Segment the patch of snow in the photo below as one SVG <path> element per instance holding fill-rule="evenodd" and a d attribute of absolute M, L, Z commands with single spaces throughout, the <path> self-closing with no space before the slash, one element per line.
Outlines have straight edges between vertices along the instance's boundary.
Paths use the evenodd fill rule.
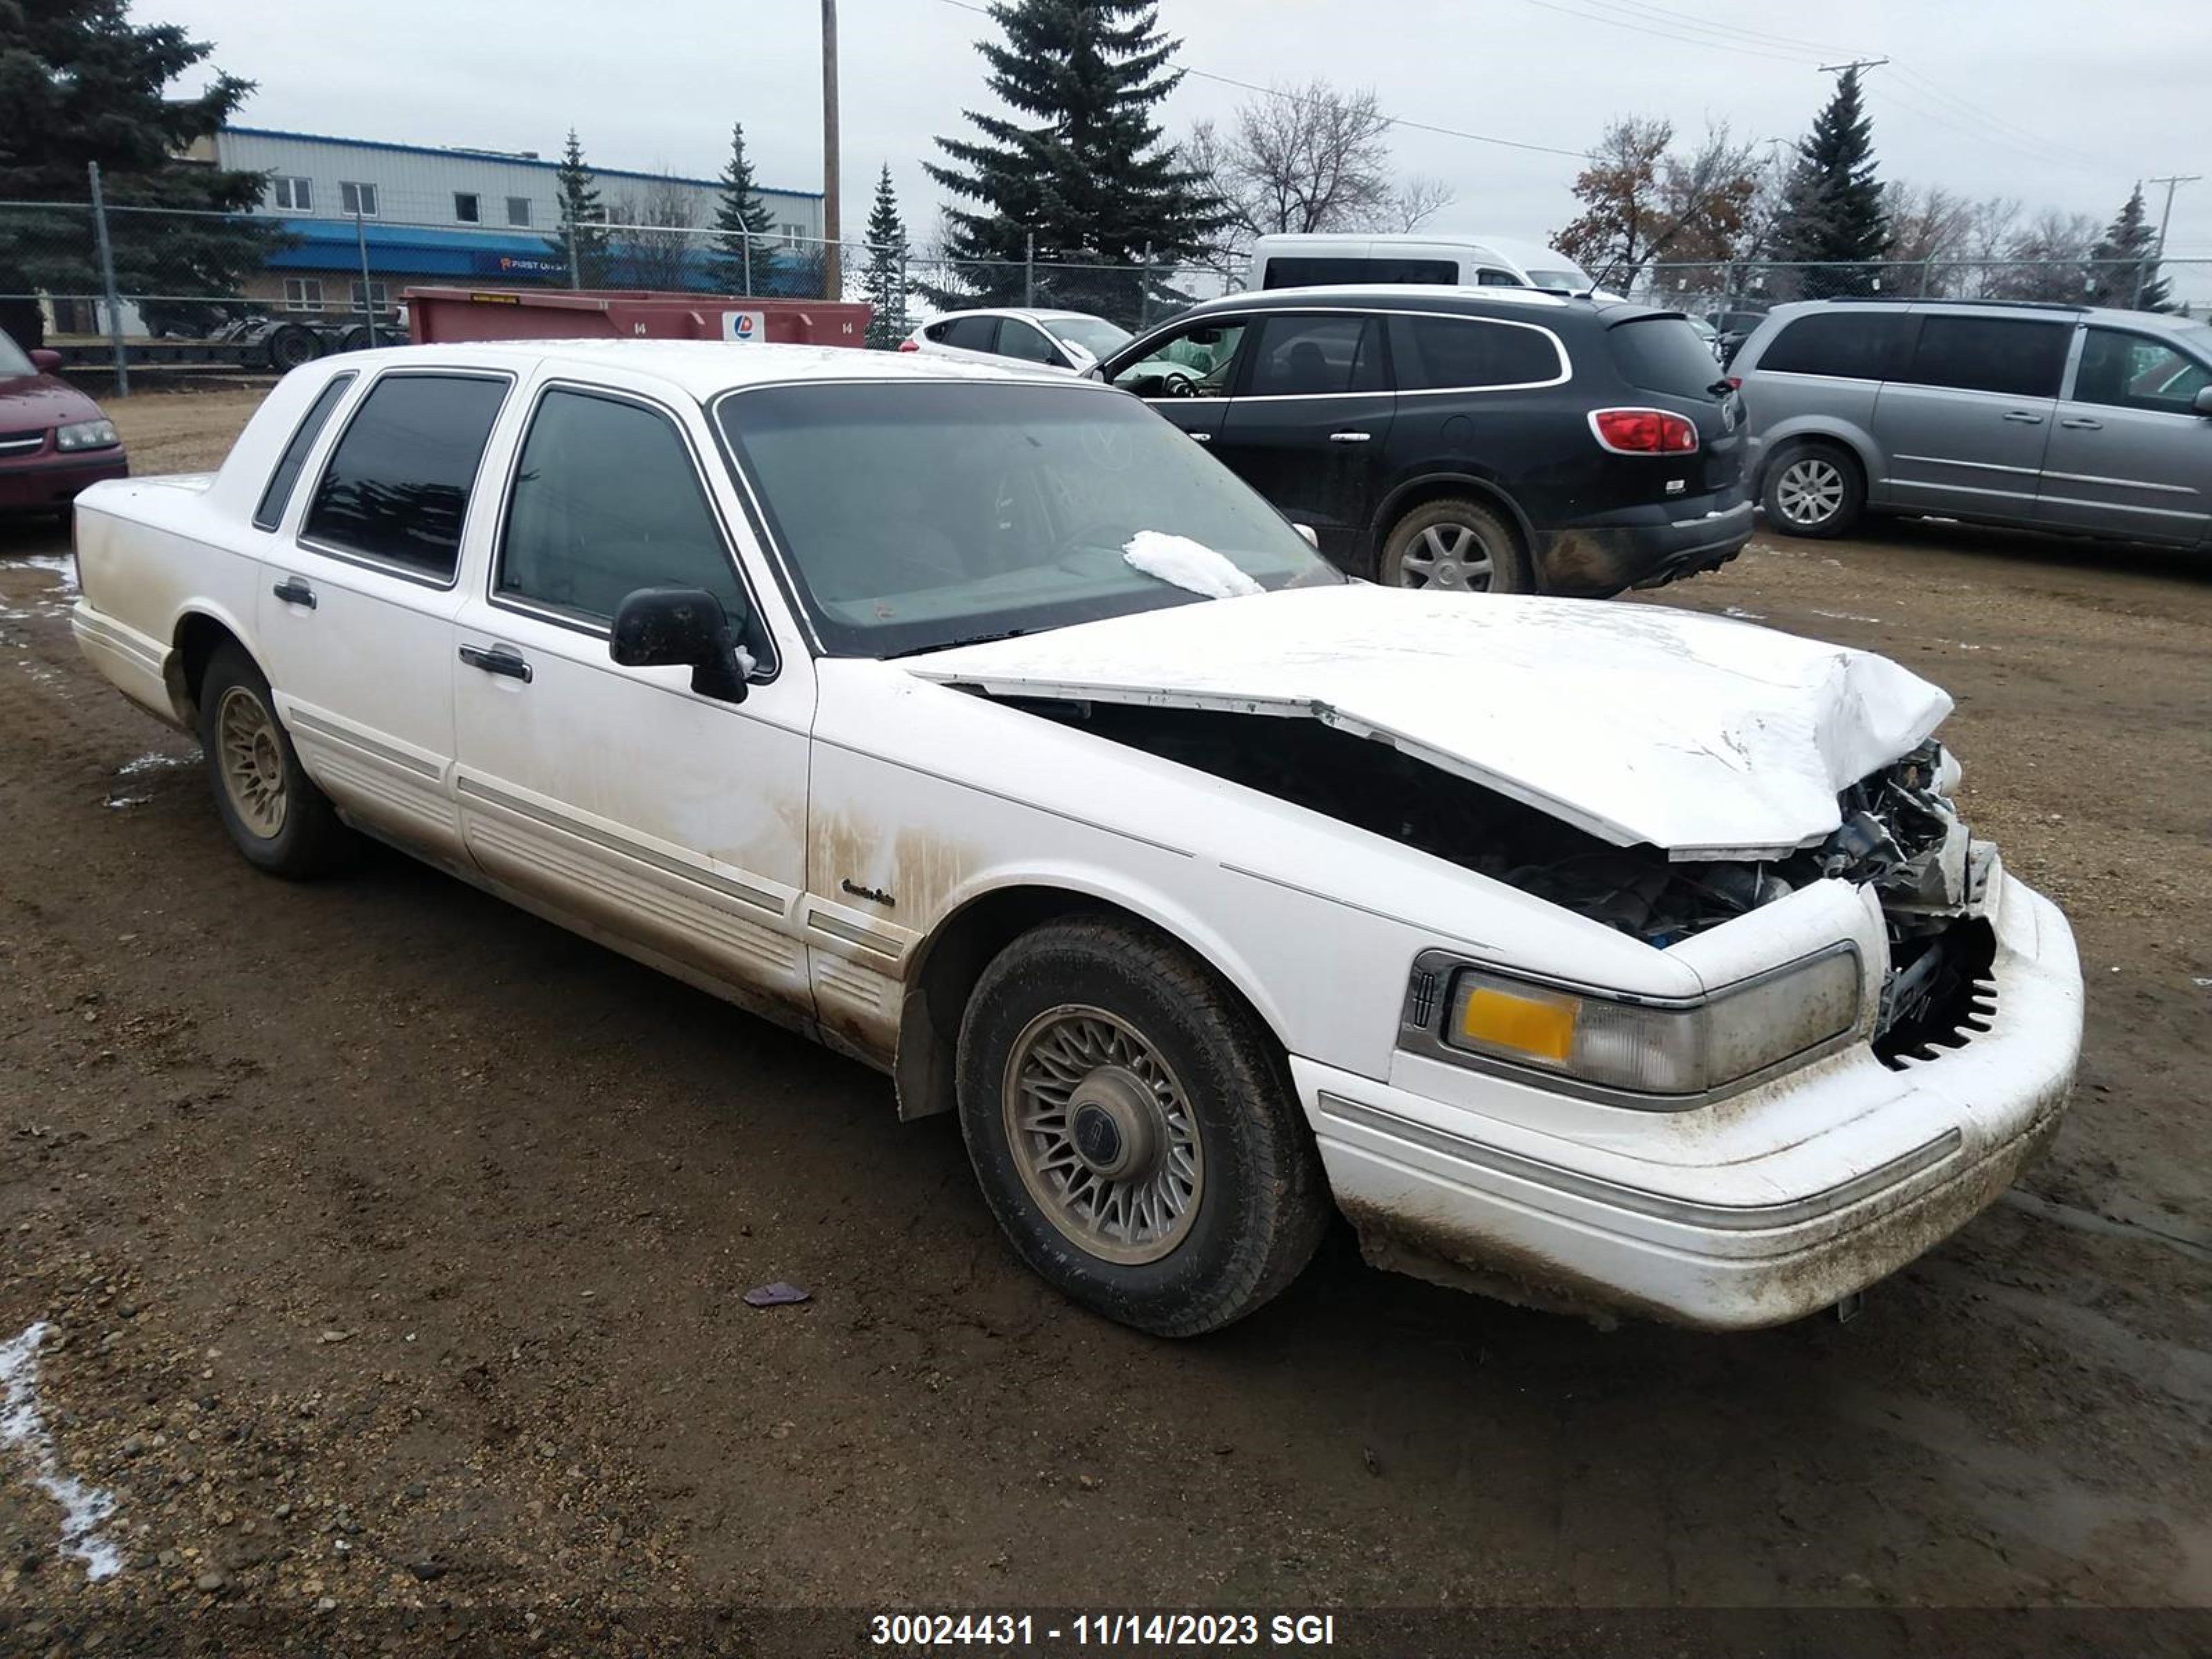
<path fill-rule="evenodd" d="M 44 1419 L 38 1395 L 36 1351 L 50 1328 L 40 1321 L 0 1347 L 0 1447 L 18 1448 L 33 1468 L 34 1480 L 63 1509 L 62 1542 L 64 1549 L 86 1561 L 88 1578 L 98 1582 L 119 1571 L 123 1561 L 114 1546 L 100 1536 L 99 1529 L 115 1510 L 115 1498 L 103 1489 L 89 1486 L 63 1470 L 52 1434 Z"/>
<path fill-rule="evenodd" d="M 1841 620 L 1861 623 L 1879 624 L 1882 619 L 1877 617 L 1819 610 L 1813 610 L 1812 615 L 1832 620 Z"/>
<path fill-rule="evenodd" d="M 1263 591 L 1258 583 L 1221 553 L 1186 537 L 1151 531 L 1139 531 L 1124 545 L 1124 562 L 1144 574 L 1205 597 L 1215 599 L 1255 595 Z"/>
<path fill-rule="evenodd" d="M 135 776 L 151 772 L 191 764 L 191 757 L 149 751 L 125 763 L 117 769 L 114 775 L 119 778 Z"/>
<path fill-rule="evenodd" d="M 1741 607 L 1732 605 L 1725 608 L 1723 614 L 1729 617 L 1747 621 L 1762 621 L 1765 619 L 1765 614 L 1754 612 Z"/>
<path fill-rule="evenodd" d="M 14 562 L 18 567 L 53 572 L 61 578 L 60 586 L 64 591 L 76 592 L 78 586 L 73 556 L 64 555 L 29 555 Z"/>
<path fill-rule="evenodd" d="M 126 810 L 147 804 L 150 801 L 151 796 L 110 796 L 104 803 L 106 807 L 112 810 Z"/>

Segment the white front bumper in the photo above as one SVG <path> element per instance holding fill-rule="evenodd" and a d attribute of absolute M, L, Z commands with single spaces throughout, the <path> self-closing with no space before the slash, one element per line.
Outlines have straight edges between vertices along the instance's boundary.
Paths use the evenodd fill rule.
<path fill-rule="evenodd" d="M 1541 1303 L 1613 1308 L 1700 1328 L 1747 1328 L 1782 1323 L 1821 1310 L 1914 1260 L 1993 1201 L 2056 1130 L 2072 1084 L 2081 1032 L 2081 982 L 2070 929 L 2055 905 L 2004 873 L 1987 913 L 1996 936 L 1995 1016 L 1962 1047 L 1891 1070 L 1863 1042 L 1745 1094 L 1686 1114 L 1655 1114 L 1572 1107 L 1549 1133 L 1528 1085 L 1497 1081 L 1495 1115 L 1471 1103 L 1459 1078 L 1452 1102 L 1293 1058 L 1292 1071 L 1338 1200 L 1377 1263 L 1495 1286 Z"/>

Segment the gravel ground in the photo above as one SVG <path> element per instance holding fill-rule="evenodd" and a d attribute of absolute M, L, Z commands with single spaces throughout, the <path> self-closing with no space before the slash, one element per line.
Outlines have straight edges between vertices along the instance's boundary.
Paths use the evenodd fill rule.
<path fill-rule="evenodd" d="M 92 1582 L 21 1447 L 0 1455 L 0 1644 L 72 1651 L 70 1620 L 106 1609 L 174 1618 L 266 1611 L 294 1630 L 389 1632 L 393 1608 L 493 1610 L 540 1645 L 598 1650 L 606 1620 L 663 1608 L 997 1605 L 2212 1606 L 2212 1137 L 2203 1109 L 2212 1073 L 2212 565 L 1922 524 L 1833 544 L 1762 539 L 1729 568 L 1650 599 L 1886 651 L 1954 690 L 1968 816 L 2074 917 L 2089 978 L 2089 1041 L 2075 1108 L 2049 1158 L 2002 1205 L 1869 1297 L 1861 1318 L 1725 1339 L 1632 1325 L 1609 1334 L 1368 1272 L 1342 1238 L 1279 1304 L 1215 1340 L 1166 1345 L 1084 1316 L 1040 1288 L 1000 1245 L 946 1119 L 900 1127 L 882 1079 L 394 855 L 310 887 L 261 878 L 228 851 L 187 742 L 99 684 L 69 639 L 58 532 L 0 527 L 0 1345 L 43 1321 L 35 1380 L 55 1468 L 110 1494 L 119 1571 Z M 213 465 L 255 393 L 132 398 L 112 406 L 142 471 Z M 738 1293 L 775 1278 L 809 1286 L 811 1304 L 755 1311 Z"/>

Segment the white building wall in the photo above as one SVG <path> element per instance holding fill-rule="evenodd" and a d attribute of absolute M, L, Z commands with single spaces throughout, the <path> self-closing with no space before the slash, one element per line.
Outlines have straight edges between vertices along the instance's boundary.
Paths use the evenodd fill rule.
<path fill-rule="evenodd" d="M 373 185 L 376 217 L 390 222 L 454 228 L 466 227 L 458 210 L 457 194 L 476 195 L 482 228 L 547 232 L 558 224 L 557 161 L 227 127 L 217 137 L 217 160 L 225 168 L 268 173 L 276 179 L 307 179 L 309 204 L 304 210 L 283 199 L 283 186 L 273 181 L 261 210 L 279 216 L 346 216 L 345 184 Z M 602 203 L 618 223 L 624 198 L 641 203 L 653 191 L 672 183 L 689 198 L 695 224 L 711 228 L 720 200 L 714 181 L 609 169 L 593 169 Z M 764 189 L 759 192 L 779 228 L 800 236 L 819 236 L 823 206 L 817 194 Z M 526 202 L 526 225 L 517 225 L 509 216 L 509 198 Z"/>

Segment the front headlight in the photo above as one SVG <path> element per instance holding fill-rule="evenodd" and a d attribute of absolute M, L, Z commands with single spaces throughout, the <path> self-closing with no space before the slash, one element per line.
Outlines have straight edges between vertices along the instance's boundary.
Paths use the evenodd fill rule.
<path fill-rule="evenodd" d="M 111 421 L 103 418 L 58 427 L 56 433 L 56 444 L 58 450 L 70 451 L 113 447 L 119 442 L 118 431 Z"/>
<path fill-rule="evenodd" d="M 1409 1046 L 1459 1063 L 1548 1075 L 1598 1093 L 1645 1097 L 1624 1103 L 1665 1109 L 1690 1105 L 1814 1050 L 1853 1030 L 1859 1017 L 1862 981 L 1858 953 L 1846 944 L 1687 1002 L 1643 1000 L 1540 983 L 1427 953 L 1417 965 L 1406 1024 Z"/>

